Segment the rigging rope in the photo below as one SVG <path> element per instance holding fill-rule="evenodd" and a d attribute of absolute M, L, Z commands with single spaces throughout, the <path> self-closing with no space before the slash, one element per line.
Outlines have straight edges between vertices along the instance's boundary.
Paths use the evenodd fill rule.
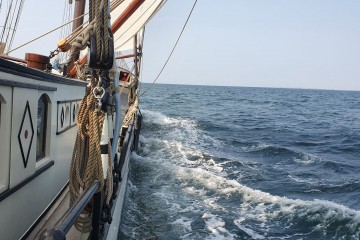
<path fill-rule="evenodd" d="M 150 90 L 158 79 L 165 68 L 171 57 L 182 35 L 189 20 L 195 7 L 197 3 L 197 0 L 195 0 L 195 1 L 191 10 L 184 25 L 180 34 L 171 52 L 163 66 L 159 73 L 155 79 L 152 83 L 150 87 L 148 88 L 143 92 L 142 92 L 140 96 L 143 96 L 146 92 Z"/>
<path fill-rule="evenodd" d="M 72 3 L 69 2 L 71 1 L 66 1 L 65 6 L 64 4 L 63 17 L 62 24 L 66 23 L 66 22 L 71 20 L 69 19 L 73 19 L 72 8 Z M 62 39 L 68 36 L 72 33 L 71 25 L 67 25 L 61 29 L 61 32 L 59 36 L 59 39 Z M 69 53 L 67 52 L 62 52 L 58 55 L 60 55 L 60 62 L 65 62 L 69 55 Z"/>
<path fill-rule="evenodd" d="M 89 13 L 86 13 L 82 15 L 62 25 L 38 37 L 23 44 L 13 49 L 12 49 L 4 54 L 5 55 L 7 55 L 12 52 L 33 42 L 53 32 L 54 32 L 59 29 L 67 25 L 84 16 L 88 14 Z"/>
<path fill-rule="evenodd" d="M 10 50 L 3 55 L 8 55 L 8 54 L 33 42 L 49 34 L 54 32 L 59 29 L 77 20 L 78 19 L 83 17 L 89 14 L 90 13 L 86 13 L 70 21 L 65 23 L 60 26 L 41 35 L 15 48 Z M 111 2 L 110 7 L 111 11 L 113 10 L 121 4 L 125 0 L 114 0 L 116 1 Z M 82 25 L 76 30 L 73 32 L 78 32 L 78 31 L 85 23 Z M 70 37 L 71 41 L 72 40 L 76 37 Z"/>
<path fill-rule="evenodd" d="M 12 1 L 8 7 L 7 13 L 3 28 L 1 36 L 1 40 L 0 40 L 2 43 L 3 39 L 6 29 L 8 21 L 11 11 L 12 5 Z M 9 28 L 10 30 L 10 27 Z"/>
<path fill-rule="evenodd" d="M 102 208 L 109 205 L 113 196 L 113 176 L 112 153 L 111 142 L 109 137 L 111 129 L 107 125 L 108 117 L 112 117 L 113 113 L 108 101 L 104 96 L 105 92 L 111 94 L 109 90 L 110 81 L 107 69 L 99 65 L 94 67 L 90 66 L 91 74 L 86 76 L 92 85 L 87 87 L 86 95 L 83 100 L 78 115 L 78 130 L 71 163 L 69 184 L 70 192 L 70 205 L 73 205 L 75 201 L 83 190 L 91 184 L 95 180 L 99 180 L 101 184 L 98 190 L 101 194 L 104 201 Z M 71 45 L 71 52 L 67 64 L 70 64 L 76 52 L 88 46 L 88 42 L 90 42 L 90 51 L 95 50 L 90 54 L 95 54 L 96 61 L 101 62 L 107 61 L 106 57 L 111 54 L 108 50 L 110 44 L 109 11 L 110 7 L 107 0 L 91 0 L 89 3 L 89 25 L 75 33 L 77 35 Z M 91 215 L 89 211 L 84 210 L 74 225 L 81 232 L 86 232 L 91 231 Z M 101 151 L 101 145 L 104 146 L 105 131 L 107 131 L 107 164 L 103 164 L 105 153 Z M 77 67 L 77 72 L 84 79 L 85 74 Z M 102 94 L 98 95 L 99 88 L 103 90 Z M 105 120 L 106 125 L 102 126 Z M 102 107 L 105 106 L 106 110 Z"/>
<path fill-rule="evenodd" d="M 82 189 L 86 189 L 95 180 L 99 180 L 100 184 L 98 192 L 102 191 L 104 184 L 103 172 L 102 168 L 101 157 L 100 142 L 102 127 L 105 115 L 101 110 L 95 108 L 95 102 L 96 100 L 92 93 L 93 89 L 98 86 L 96 79 L 92 78 L 91 82 L 91 86 L 87 87 L 86 92 L 80 107 L 77 119 L 78 126 L 78 130 L 71 162 L 69 182 L 70 198 L 70 205 L 73 205 L 80 195 Z M 84 232 L 90 231 L 91 227 L 91 219 L 89 214 L 83 214 L 78 219 L 75 225 L 78 230 Z"/>
<path fill-rule="evenodd" d="M 24 4 L 24 0 L 21 0 L 19 4 L 18 10 L 17 13 L 15 22 L 12 28 L 11 28 L 13 20 L 15 15 L 15 9 L 16 11 L 17 2 L 14 11 L 13 16 L 11 20 L 10 26 L 7 37 L 6 38 L 6 43 L 7 43 L 9 43 L 7 49 L 9 50 L 11 48 L 14 38 L 17 28 L 20 18 L 22 10 Z M 11 38 L 10 36 L 10 32 L 12 29 Z M 10 37 L 9 42 L 8 42 L 8 38 Z"/>

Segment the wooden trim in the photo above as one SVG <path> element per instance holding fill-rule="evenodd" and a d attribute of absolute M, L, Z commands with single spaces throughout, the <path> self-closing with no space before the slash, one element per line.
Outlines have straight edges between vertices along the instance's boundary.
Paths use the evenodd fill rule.
<path fill-rule="evenodd" d="M 126 54 L 128 55 L 122 55 L 114 57 L 117 59 L 122 59 L 134 57 L 137 55 L 133 54 Z"/>
<path fill-rule="evenodd" d="M 127 8 L 122 13 L 113 23 L 111 27 L 111 29 L 113 33 L 117 31 L 128 19 L 141 5 L 145 0 L 133 0 Z"/>
<path fill-rule="evenodd" d="M 35 173 L 18 184 L 11 188 L 0 194 L 0 202 L 1 202 L 19 190 L 27 184 L 29 183 L 54 165 L 54 160 L 52 160 L 41 168 L 36 171 L 35 172 Z"/>
<path fill-rule="evenodd" d="M 29 83 L 25 83 L 16 81 L 0 79 L 0 85 L 7 86 L 23 88 L 32 89 L 48 91 L 57 91 L 57 88 L 55 87 L 51 87 L 43 85 L 33 84 Z"/>

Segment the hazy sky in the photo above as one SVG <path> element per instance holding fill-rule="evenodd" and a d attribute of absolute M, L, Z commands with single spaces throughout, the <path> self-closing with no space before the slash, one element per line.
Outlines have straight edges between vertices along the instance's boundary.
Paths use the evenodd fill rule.
<path fill-rule="evenodd" d="M 158 82 L 167 83 L 269 87 L 311 88 L 330 89 L 360 90 L 360 0 L 225 0 L 221 1 L 199 0 L 197 5 L 179 44 Z M 152 82 L 164 64 L 180 32 L 194 1 L 186 0 L 168 0 L 168 2 L 147 27 L 144 49 L 144 61 L 143 82 Z M 63 6 L 55 7 L 61 1 L 55 0 L 26 0 L 14 47 L 59 25 L 62 21 Z M 34 43 L 25 50 L 46 54 L 54 48 L 60 33 L 58 32 L 47 38 L 41 45 L 44 50 Z M 23 57 L 25 49 L 17 52 L 13 55 Z M 34 13 L 40 5 L 44 13 Z M 38 24 L 42 29 L 34 28 Z M 1 15 L 5 14 L 3 9 Z"/>

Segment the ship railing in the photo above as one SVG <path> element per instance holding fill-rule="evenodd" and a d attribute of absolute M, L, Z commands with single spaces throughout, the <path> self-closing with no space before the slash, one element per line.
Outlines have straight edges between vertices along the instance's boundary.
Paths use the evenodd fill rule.
<path fill-rule="evenodd" d="M 93 197 L 92 212 L 92 224 L 91 239 L 98 239 L 98 235 L 100 231 L 100 223 L 101 199 L 101 193 L 95 193 L 100 185 L 100 182 L 96 179 L 88 188 L 84 190 L 77 200 L 73 205 L 64 215 L 61 219 L 64 219 L 59 226 L 48 228 L 43 232 L 40 238 L 42 240 L 66 240 L 66 235 L 74 224 L 77 219 L 80 215 L 85 207 L 90 201 Z"/>

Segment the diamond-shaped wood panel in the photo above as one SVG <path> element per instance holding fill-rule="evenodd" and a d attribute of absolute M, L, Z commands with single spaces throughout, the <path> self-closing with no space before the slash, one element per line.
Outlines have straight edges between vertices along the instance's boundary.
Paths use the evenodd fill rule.
<path fill-rule="evenodd" d="M 29 101 L 27 101 L 24 112 L 23 116 L 18 135 L 19 146 L 23 160 L 24 166 L 26 169 L 27 165 L 29 156 L 31 148 L 34 135 L 34 130 L 30 107 L 29 105 Z"/>

